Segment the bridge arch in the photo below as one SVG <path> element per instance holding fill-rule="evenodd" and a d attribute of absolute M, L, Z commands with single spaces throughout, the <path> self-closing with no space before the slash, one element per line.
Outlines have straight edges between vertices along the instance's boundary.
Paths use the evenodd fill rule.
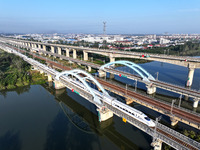
<path fill-rule="evenodd" d="M 140 66 L 132 62 L 123 60 L 118 61 L 112 62 L 111 62 L 104 65 L 99 68 L 102 70 L 104 70 L 105 67 L 108 67 L 114 64 L 121 64 L 130 68 L 137 72 L 143 79 L 144 80 L 148 82 L 150 82 L 149 79 L 151 80 L 155 80 L 155 78 L 143 68 Z"/>
<path fill-rule="evenodd" d="M 55 79 L 58 80 L 60 80 L 58 79 L 62 76 L 67 76 L 67 78 L 70 74 L 71 75 L 77 78 L 84 86 L 93 96 L 95 102 L 101 105 L 102 103 L 98 96 L 96 96 L 96 95 L 92 89 L 93 89 L 93 88 L 89 86 L 89 85 L 86 81 L 86 79 L 93 81 L 96 85 L 102 92 L 102 95 L 106 95 L 109 96 L 109 95 L 102 86 L 97 80 L 93 78 L 93 76 L 82 70 L 78 69 L 73 69 L 75 70 L 65 71 L 60 73 L 56 75 Z M 81 74 L 85 76 L 85 77 L 80 76 L 79 74 Z"/>

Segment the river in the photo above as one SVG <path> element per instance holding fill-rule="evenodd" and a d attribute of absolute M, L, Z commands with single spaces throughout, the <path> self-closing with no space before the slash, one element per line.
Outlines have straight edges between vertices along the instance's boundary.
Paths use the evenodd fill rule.
<path fill-rule="evenodd" d="M 75 150 L 84 149 L 90 150 L 120 149 L 125 150 L 130 149 L 137 150 L 141 149 L 145 150 L 153 148 L 149 145 L 152 141 L 151 137 L 128 123 L 124 123 L 121 118 L 115 116 L 107 121 L 102 123 L 98 122 L 98 118 L 95 106 L 77 95 L 68 90 L 54 90 L 51 84 L 46 84 L 42 85 L 33 85 L 9 91 L 0 92 L 0 116 L 1 120 L 0 125 L 0 150 L 58 150 L 71 149 Z M 168 82 L 184 86 L 187 78 L 187 68 L 158 62 L 151 62 L 140 65 L 155 76 L 157 71 L 159 71 L 159 79 Z M 133 104 L 132 106 L 144 112 L 153 118 L 159 116 L 160 114 L 137 104 Z M 200 84 L 199 79 L 200 70 L 196 68 L 194 76 L 194 82 L 191 88 L 198 89 Z M 157 96 L 168 97 L 164 95 L 168 95 L 170 100 L 172 96 L 176 98 L 180 95 L 159 89 Z M 170 122 L 168 117 L 162 116 L 162 122 L 170 127 Z M 183 124 L 179 123 L 175 128 L 176 130 L 180 130 L 184 128 L 191 128 Z M 144 92 L 145 86 L 141 84 L 138 84 L 139 92 Z M 183 102 L 186 105 L 191 105 L 190 100 Z M 125 81 L 133 85 L 134 85 L 134 81 Z M 122 79 L 116 76 L 116 80 Z"/>

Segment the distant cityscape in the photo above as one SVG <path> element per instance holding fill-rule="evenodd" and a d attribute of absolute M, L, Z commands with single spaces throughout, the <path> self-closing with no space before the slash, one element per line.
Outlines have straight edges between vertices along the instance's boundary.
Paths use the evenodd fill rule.
<path fill-rule="evenodd" d="M 79 43 L 79 46 L 84 46 L 89 47 L 93 45 L 95 44 L 93 43 L 98 43 L 98 47 L 101 48 L 104 42 L 105 43 L 106 43 L 107 48 L 112 49 L 119 49 L 119 45 L 120 45 L 120 49 L 126 50 L 133 49 L 150 49 L 154 47 L 166 47 L 180 45 L 184 45 L 184 43 L 188 41 L 192 41 L 199 42 L 200 40 L 200 34 L 184 34 L 158 35 L 154 34 L 150 35 L 106 35 L 84 34 L 61 34 L 56 33 L 52 34 L 15 34 L 11 35 L 1 34 L 0 35 L 3 36 L 19 39 L 30 40 L 39 41 L 45 43 L 50 43 L 71 44 L 75 44 Z M 78 42 L 84 42 L 88 44 L 81 44 Z"/>

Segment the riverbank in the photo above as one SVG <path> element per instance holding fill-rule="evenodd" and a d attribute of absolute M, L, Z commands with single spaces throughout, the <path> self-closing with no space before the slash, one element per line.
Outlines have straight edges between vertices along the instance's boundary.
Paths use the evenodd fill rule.
<path fill-rule="evenodd" d="M 45 77 L 42 73 L 41 75 L 38 71 L 32 70 L 31 69 L 31 65 L 24 61 L 20 57 L 16 56 L 13 54 L 8 53 L 2 50 L 0 50 L 0 90 L 11 89 L 15 89 L 15 88 L 24 86 L 32 84 L 41 84 L 46 82 L 47 81 L 47 77 Z"/>

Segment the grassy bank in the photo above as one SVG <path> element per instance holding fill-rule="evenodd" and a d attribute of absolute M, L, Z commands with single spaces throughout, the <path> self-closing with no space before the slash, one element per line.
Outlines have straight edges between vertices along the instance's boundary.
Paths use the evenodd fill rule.
<path fill-rule="evenodd" d="M 9 89 L 13 89 L 17 87 L 25 86 L 31 84 L 41 84 L 46 82 L 46 77 L 38 72 L 33 70 L 31 70 L 31 65 L 24 61 L 19 57 L 13 54 L 11 54 L 7 53 L 2 50 L 0 50 L 0 90 Z"/>

